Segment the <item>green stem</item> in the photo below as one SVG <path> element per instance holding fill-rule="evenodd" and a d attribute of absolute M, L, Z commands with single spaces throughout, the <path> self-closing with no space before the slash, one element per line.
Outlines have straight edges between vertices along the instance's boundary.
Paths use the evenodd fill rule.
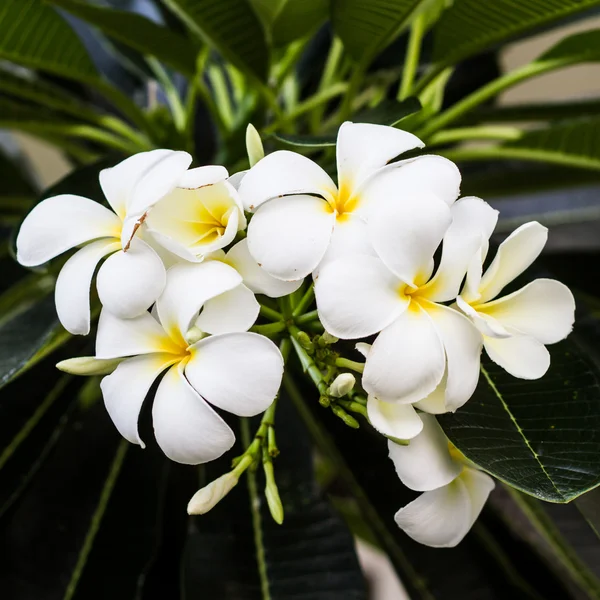
<path fill-rule="evenodd" d="M 229 92 L 223 71 L 218 65 L 210 65 L 208 69 L 208 76 L 212 85 L 213 90 L 216 101 L 216 106 L 220 113 L 222 121 L 225 126 L 229 131 L 232 127 L 234 122 L 234 113 Z"/>
<path fill-rule="evenodd" d="M 318 310 L 314 310 L 303 314 L 296 318 L 295 320 L 298 325 L 302 325 L 319 319 Z"/>
<path fill-rule="evenodd" d="M 352 113 L 354 101 L 357 95 L 367 70 L 370 61 L 364 60 L 356 66 L 350 80 L 348 89 L 344 98 L 339 112 L 338 121 L 341 123 L 348 120 Z"/>
<path fill-rule="evenodd" d="M 292 312 L 292 317 L 296 318 L 303 314 L 308 307 L 310 306 L 314 299 L 314 283 L 311 282 L 308 288 Z"/>
<path fill-rule="evenodd" d="M 175 127 L 178 132 L 184 131 L 186 123 L 186 112 L 179 94 L 167 72 L 159 61 L 153 57 L 147 57 L 146 59 L 164 92 L 168 102 Z"/>
<path fill-rule="evenodd" d="M 299 359 L 304 372 L 308 374 L 321 395 L 327 395 L 328 386 L 323 377 L 323 374 L 314 361 L 298 341 L 298 335 L 302 332 L 294 325 L 287 326 L 291 336 L 291 341 L 295 351 Z"/>
<path fill-rule="evenodd" d="M 319 85 L 317 95 L 322 93 L 329 89 L 339 76 L 341 62 L 343 55 L 343 44 L 339 38 L 334 37 L 332 41 L 327 59 Z M 310 119 L 311 131 L 318 131 L 321 125 L 326 104 L 322 103 L 315 107 Z"/>
<path fill-rule="evenodd" d="M 342 368 L 346 368 L 354 371 L 360 373 L 364 373 L 365 364 L 342 357 L 338 357 L 335 361 L 335 365 Z"/>
<path fill-rule="evenodd" d="M 523 135 L 523 131 L 515 127 L 495 126 L 483 126 L 479 127 L 471 127 L 443 130 L 432 135 L 429 140 L 429 145 L 442 145 L 462 141 L 484 139 L 494 140 L 513 141 L 517 140 Z"/>
<path fill-rule="evenodd" d="M 416 16 L 412 23 L 410 33 L 407 50 L 401 82 L 397 96 L 398 101 L 402 101 L 411 95 L 414 80 L 418 67 L 419 63 L 422 39 L 425 32 L 425 15 L 423 11 Z"/>
<path fill-rule="evenodd" d="M 250 331 L 256 333 L 269 337 L 278 334 L 286 329 L 286 323 L 279 321 L 281 322 L 277 322 L 264 325 L 256 325 L 251 328 Z"/>
<path fill-rule="evenodd" d="M 265 317 L 273 321 L 274 322 L 278 322 L 283 320 L 283 315 L 279 312 L 266 306 L 261 304 L 260 307 L 260 314 Z"/>

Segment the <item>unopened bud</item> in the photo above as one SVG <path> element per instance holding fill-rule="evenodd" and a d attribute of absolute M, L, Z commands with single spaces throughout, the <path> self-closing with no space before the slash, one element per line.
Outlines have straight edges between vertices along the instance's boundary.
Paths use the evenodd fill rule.
<path fill-rule="evenodd" d="M 334 336 L 326 331 L 322 334 L 322 335 L 320 339 L 323 340 L 324 343 L 329 345 L 334 344 L 339 341 L 339 338 Z"/>
<path fill-rule="evenodd" d="M 359 429 L 360 425 L 357 420 L 346 412 L 341 406 L 337 405 L 332 405 L 331 409 L 334 414 L 339 418 L 348 426 L 355 429 Z"/>
<path fill-rule="evenodd" d="M 343 373 L 338 375 L 329 387 L 328 394 L 336 398 L 340 398 L 348 394 L 354 388 L 356 381 L 355 377 L 350 373 Z"/>
<path fill-rule="evenodd" d="M 264 149 L 260 135 L 254 126 L 250 123 L 249 123 L 246 130 L 246 147 L 250 165 L 250 167 L 254 166 L 257 163 L 264 157 Z"/>
<path fill-rule="evenodd" d="M 237 475 L 232 472 L 228 472 L 199 490 L 194 495 L 188 503 L 187 512 L 191 515 L 198 515 L 207 513 L 231 491 L 236 485 L 239 479 Z"/>
<path fill-rule="evenodd" d="M 330 406 L 331 402 L 331 401 L 329 397 L 325 395 L 321 395 L 319 399 L 319 404 L 324 407 L 326 408 Z"/>
<path fill-rule="evenodd" d="M 277 524 L 282 525 L 284 518 L 284 511 L 277 487 L 274 482 L 269 482 L 265 488 L 265 495 L 269 509 L 273 519 Z"/>
<path fill-rule="evenodd" d="M 314 352 L 314 345 L 309 335 L 305 332 L 302 331 L 298 333 L 297 338 L 298 341 L 301 346 L 310 353 Z"/>
<path fill-rule="evenodd" d="M 84 376 L 104 375 L 111 374 L 124 359 L 123 358 L 107 359 L 100 359 L 93 357 L 74 357 L 76 358 L 67 359 L 57 363 L 56 368 L 66 373 Z"/>

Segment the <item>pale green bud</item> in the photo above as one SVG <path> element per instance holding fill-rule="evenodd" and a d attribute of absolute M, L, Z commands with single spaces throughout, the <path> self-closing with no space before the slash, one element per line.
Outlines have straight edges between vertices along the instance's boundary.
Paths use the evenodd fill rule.
<path fill-rule="evenodd" d="M 341 398 L 351 392 L 355 385 L 356 381 L 355 377 L 350 373 L 342 373 L 336 377 L 330 386 L 328 391 L 329 395 L 337 398 Z"/>
<path fill-rule="evenodd" d="M 189 501 L 187 509 L 188 514 L 193 515 L 198 515 L 207 513 L 231 491 L 239 481 L 239 477 L 234 472 L 228 472 L 199 490 L 194 495 Z"/>
<path fill-rule="evenodd" d="M 246 147 L 250 165 L 250 167 L 254 166 L 257 163 L 264 157 L 264 149 L 260 135 L 254 126 L 250 123 L 249 123 L 246 130 Z"/>
<path fill-rule="evenodd" d="M 336 337 L 326 331 L 322 334 L 321 339 L 322 339 L 324 343 L 329 345 L 334 344 L 340 340 Z"/>
<path fill-rule="evenodd" d="M 106 359 L 100 359 L 93 357 L 77 357 L 61 361 L 55 366 L 62 371 L 74 375 L 90 376 L 99 375 L 106 375 L 113 372 L 124 358 Z"/>
<path fill-rule="evenodd" d="M 283 508 L 277 487 L 274 482 L 270 481 L 265 488 L 265 495 L 270 512 L 275 522 L 280 525 L 283 523 L 284 517 L 284 512 Z"/>

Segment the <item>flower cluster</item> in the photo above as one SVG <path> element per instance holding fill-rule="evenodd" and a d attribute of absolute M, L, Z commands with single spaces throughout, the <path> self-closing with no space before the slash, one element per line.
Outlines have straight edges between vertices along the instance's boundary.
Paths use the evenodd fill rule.
<path fill-rule="evenodd" d="M 373 427 L 392 440 L 410 441 L 406 446 L 389 440 L 390 454 L 402 482 L 424 494 L 396 514 L 397 524 L 416 540 L 435 546 L 454 546 L 469 530 L 494 484 L 490 477 L 475 469 L 451 446 L 433 416 L 458 409 L 472 397 L 479 379 L 481 351 L 516 378 L 539 379 L 550 366 L 546 346 L 567 337 L 575 318 L 572 292 L 558 281 L 540 278 L 511 293 L 502 293 L 539 255 L 547 239 L 547 229 L 536 222 L 521 226 L 500 245 L 494 259 L 484 268 L 498 213 L 476 197 L 459 198 L 461 175 L 455 164 L 439 156 L 427 155 L 391 162 L 399 156 L 424 145 L 413 135 L 390 126 L 344 123 L 337 138 L 337 185 L 316 162 L 291 151 L 277 151 L 259 160 L 249 171 L 230 176 L 223 166 L 190 168 L 191 158 L 187 153 L 161 150 L 138 154 L 99 174 L 101 186 L 112 210 L 82 196 L 62 195 L 42 201 L 25 220 L 17 239 L 18 261 L 27 266 L 39 265 L 75 246 L 82 246 L 63 266 L 56 283 L 56 310 L 66 329 L 78 335 L 90 332 L 90 286 L 99 261 L 103 261 L 95 281 L 102 310 L 98 325 L 95 360 L 86 362 L 84 372 L 109 373 L 100 384 L 108 412 L 124 438 L 144 446 L 136 426 L 141 406 L 154 381 L 163 373 L 152 407 L 155 438 L 167 456 L 176 461 L 195 464 L 214 459 L 233 446 L 233 431 L 211 406 L 242 416 L 258 415 L 272 405 L 283 374 L 283 355 L 269 338 L 250 331 L 262 309 L 254 294 L 280 299 L 294 293 L 312 276 L 318 318 L 324 329 L 323 345 L 351 339 L 366 361 L 361 365 L 364 414 Z M 309 369 L 322 395 L 357 400 L 352 374 L 324 373 L 313 361 Z M 226 483 L 198 493 L 197 513 L 209 495 L 211 505 L 237 482 L 239 470 Z M 288 330 L 298 349 L 303 345 L 293 318 L 273 332 Z"/>

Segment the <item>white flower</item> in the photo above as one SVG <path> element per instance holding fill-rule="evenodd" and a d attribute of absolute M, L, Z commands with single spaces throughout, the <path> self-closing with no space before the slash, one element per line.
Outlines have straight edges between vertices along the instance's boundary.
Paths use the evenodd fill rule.
<path fill-rule="evenodd" d="M 113 211 L 92 200 L 79 196 L 67 194 L 51 197 L 39 203 L 24 220 L 16 241 L 18 261 L 25 266 L 40 265 L 76 246 L 84 245 L 64 265 L 57 279 L 55 293 L 57 313 L 63 326 L 72 334 L 88 334 L 90 327 L 90 286 L 97 265 L 105 256 L 112 254 L 98 270 L 97 285 L 99 297 L 106 309 L 123 318 L 137 316 L 149 307 L 162 291 L 165 281 L 165 270 L 162 262 L 154 250 L 138 237 L 133 238 L 147 210 L 174 187 L 191 162 L 191 157 L 186 153 L 167 150 L 156 150 L 132 156 L 112 168 L 100 172 L 100 183 L 105 196 Z"/>
<path fill-rule="evenodd" d="M 199 264 L 177 264 L 168 271 L 166 288 L 156 303 L 156 318 L 148 312 L 132 319 L 121 319 L 106 311 L 102 312 L 99 320 L 96 353 L 97 358 L 104 359 L 127 357 L 112 374 L 102 379 L 101 386 L 107 410 L 120 433 L 130 442 L 145 446 L 138 432 L 138 418 L 143 401 L 154 381 L 166 370 L 154 397 L 152 412 L 155 435 L 158 444 L 168 457 L 178 462 L 189 464 L 203 463 L 214 459 L 233 446 L 234 434 L 225 422 L 209 405 L 215 406 L 239 416 L 252 416 L 264 411 L 272 402 L 280 385 L 283 371 L 283 359 L 277 347 L 265 337 L 246 331 L 256 319 L 258 310 L 251 316 L 246 308 L 231 312 L 231 294 L 240 286 L 241 276 L 232 268 L 215 260 Z M 195 321 L 196 325 L 191 345 L 185 337 Z M 208 336 L 198 335 L 197 327 L 201 328 Z"/>
<path fill-rule="evenodd" d="M 528 379 L 535 379 L 544 375 L 550 365 L 550 356 L 544 344 L 553 344 L 567 337 L 573 327 L 575 306 L 573 295 L 567 287 L 558 281 L 547 279 L 537 279 L 515 292 L 498 299 L 494 300 L 503 288 L 523 272 L 540 254 L 547 240 L 547 229 L 535 221 L 519 227 L 499 246 L 497 254 L 487 270 L 482 275 L 482 266 L 487 254 L 489 234 L 485 236 L 481 247 L 470 264 L 464 288 L 457 300 L 458 306 L 473 322 L 483 334 L 484 346 L 489 357 L 513 376 Z"/>
<path fill-rule="evenodd" d="M 191 262 L 201 262 L 207 254 L 225 247 L 233 241 L 237 232 L 246 228 L 246 221 L 242 204 L 236 189 L 227 179 L 228 173 L 224 167 L 216 166 L 206 166 L 189 170 L 176 188 L 158 202 L 148 214 L 146 222 L 149 231 L 158 243 L 177 256 Z"/>
<path fill-rule="evenodd" d="M 341 398 L 351 392 L 355 385 L 356 380 L 353 374 L 349 373 L 340 373 L 334 380 L 329 387 L 328 394 L 336 398 Z"/>
<path fill-rule="evenodd" d="M 424 195 L 434 195 L 451 204 L 457 197 L 461 176 L 454 164 L 438 156 L 425 156 L 385 166 L 390 160 L 407 151 L 424 145 L 414 135 L 391 127 L 347 122 L 340 127 L 337 140 L 337 165 L 338 187 L 320 166 L 302 155 L 288 151 L 278 151 L 265 157 L 246 173 L 240 184 L 240 194 L 246 210 L 256 211 L 248 227 L 248 243 L 251 254 L 262 267 L 274 276 L 284 280 L 299 280 L 313 272 L 322 263 L 350 253 L 374 254 L 366 233 L 364 220 L 368 217 L 370 205 L 382 196 L 399 194 L 416 200 Z"/>
<path fill-rule="evenodd" d="M 448 440 L 434 417 L 430 415 L 422 415 L 424 430 L 405 447 L 388 441 L 390 455 L 400 480 L 412 490 L 425 492 L 415 500 L 399 510 L 394 517 L 398 526 L 417 542 L 434 547 L 454 547 L 462 540 L 474 524 L 495 484 L 490 476 L 465 464 L 458 452 L 452 449 Z"/>
<path fill-rule="evenodd" d="M 322 323 L 326 330 L 341 338 L 354 339 L 380 332 L 368 354 L 362 381 L 364 389 L 377 400 L 407 404 L 421 402 L 416 406 L 428 412 L 454 411 L 469 399 L 477 385 L 482 339 L 477 329 L 462 313 L 439 303 L 454 299 L 459 291 L 468 263 L 481 241 L 482 222 L 495 219 L 496 212 L 479 198 L 462 198 L 451 207 L 435 196 L 396 198 L 391 196 L 369 218 L 368 227 L 371 241 L 380 258 L 363 255 L 339 259 L 324 266 L 315 282 L 317 305 Z M 433 276 L 433 255 L 443 238 L 443 247 L 439 267 Z"/>

